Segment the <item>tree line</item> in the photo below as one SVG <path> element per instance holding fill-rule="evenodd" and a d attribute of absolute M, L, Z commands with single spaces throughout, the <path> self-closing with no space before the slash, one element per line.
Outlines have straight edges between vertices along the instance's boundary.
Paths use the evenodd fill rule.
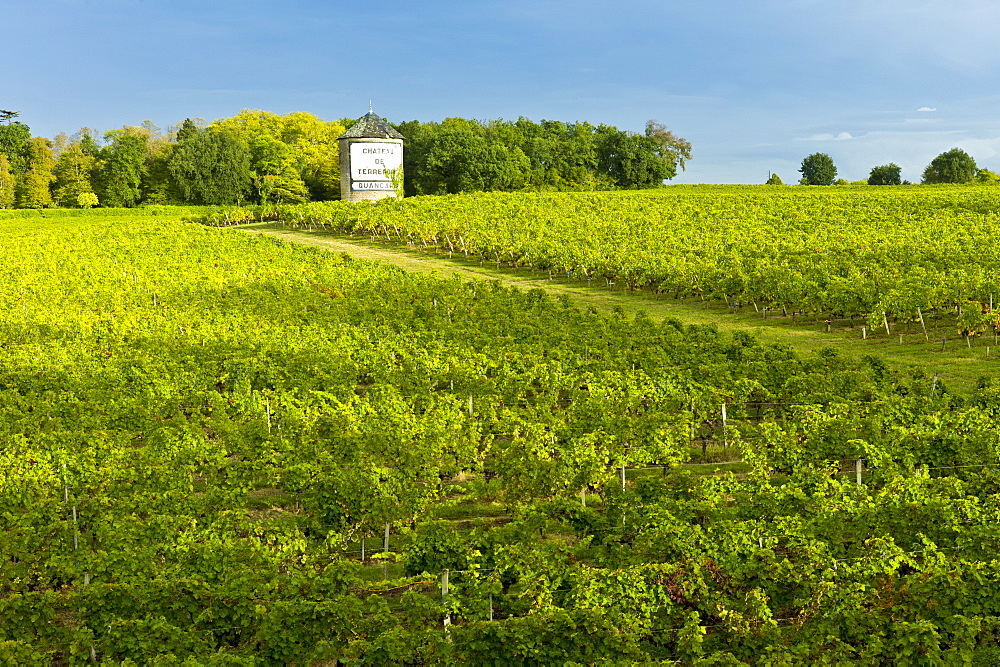
<path fill-rule="evenodd" d="M 691 157 L 691 143 L 673 134 L 662 124 L 650 119 L 641 134 L 602 124 L 596 126 L 586 122 L 532 121 L 523 117 L 515 121 L 494 120 L 484 122 L 451 117 L 440 123 L 403 122 L 395 126 L 407 139 L 404 151 L 404 187 L 408 195 L 454 193 L 472 191 L 549 190 L 576 191 L 649 188 L 674 177 Z"/>
<path fill-rule="evenodd" d="M 342 121 L 325 121 L 307 112 L 282 115 L 246 109 L 235 116 L 206 123 L 201 119 L 188 119 L 164 132 L 150 121 L 101 133 L 86 127 L 71 136 L 61 133 L 52 139 L 32 136 L 29 126 L 15 119 L 15 111 L 0 117 L 0 208 L 87 207 L 99 205 L 111 207 L 132 207 L 142 204 L 188 204 L 293 203 L 332 198 L 340 192 L 337 139 L 347 128 Z"/>
<path fill-rule="evenodd" d="M 837 179 L 837 168 L 829 155 L 824 153 L 814 153 L 803 159 L 799 171 L 803 176 L 798 182 L 803 185 L 907 185 L 911 183 L 901 180 L 901 167 L 894 163 L 872 167 L 867 180 L 849 182 L 844 179 Z M 922 175 L 922 184 L 998 183 L 1000 175 L 988 169 L 978 167 L 974 159 L 960 148 L 953 148 L 936 156 L 927 166 Z M 782 185 L 782 180 L 775 174 L 771 174 L 766 184 L 771 185 Z"/>
<path fill-rule="evenodd" d="M 132 207 L 144 204 L 179 204 L 212 205 L 295 203 L 340 199 L 339 152 L 337 138 L 356 122 L 347 118 L 327 122 L 305 111 L 282 115 L 253 109 L 209 123 L 192 118 L 164 131 L 149 121 L 102 133 L 86 127 L 71 136 L 61 133 L 53 138 L 33 137 L 29 125 L 17 120 L 18 112 L 0 110 L 0 208 L 91 207 Z M 653 119 L 640 134 L 611 126 L 529 119 L 484 121 L 450 118 L 440 122 L 406 121 L 394 125 L 406 138 L 404 187 L 408 195 L 507 190 L 588 190 L 654 187 L 673 177 L 691 156 L 691 144 Z"/>

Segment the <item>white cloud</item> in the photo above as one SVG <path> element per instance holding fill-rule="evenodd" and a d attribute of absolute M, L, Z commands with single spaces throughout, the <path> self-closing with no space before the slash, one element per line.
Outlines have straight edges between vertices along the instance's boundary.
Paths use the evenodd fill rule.
<path fill-rule="evenodd" d="M 919 112 L 934 112 L 938 110 L 936 108 L 928 107 L 924 106 L 926 107 L 921 107 L 916 110 Z"/>
<path fill-rule="evenodd" d="M 840 132 L 839 134 L 825 133 L 816 134 L 808 137 L 795 139 L 798 141 L 840 141 L 853 139 L 856 138 L 847 132 Z"/>

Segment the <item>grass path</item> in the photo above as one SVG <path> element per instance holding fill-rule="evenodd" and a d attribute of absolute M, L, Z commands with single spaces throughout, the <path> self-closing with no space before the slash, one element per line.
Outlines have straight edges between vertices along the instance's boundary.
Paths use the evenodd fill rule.
<path fill-rule="evenodd" d="M 590 286 L 584 281 L 567 280 L 564 276 L 552 279 L 546 274 L 528 269 L 497 268 L 493 265 L 481 266 L 477 259 L 433 255 L 420 249 L 320 231 L 290 230 L 271 224 L 260 224 L 240 228 L 248 233 L 262 233 L 305 245 L 314 246 L 364 259 L 391 263 L 409 271 L 436 273 L 444 277 L 458 275 L 466 279 L 494 279 L 523 290 L 541 288 L 552 294 L 568 294 L 576 304 L 592 306 L 602 311 L 618 306 L 631 315 L 642 310 L 655 320 L 672 317 L 689 324 L 714 324 L 721 331 L 746 330 L 763 341 L 784 344 L 801 353 L 808 353 L 823 347 L 833 348 L 843 355 L 858 356 L 870 354 L 882 357 L 894 368 L 922 368 L 930 374 L 937 373 L 941 381 L 952 391 L 968 394 L 980 376 L 995 377 L 1000 369 L 1000 347 L 994 347 L 994 338 L 977 339 L 972 347 L 955 333 L 953 325 L 945 323 L 929 330 L 931 342 L 927 343 L 919 324 L 911 325 L 908 332 L 901 325 L 887 337 L 884 329 L 868 332 L 868 338 L 863 341 L 860 323 L 854 327 L 851 322 L 833 322 L 829 334 L 823 321 L 774 315 L 764 319 L 750 307 L 734 313 L 723 304 L 680 300 L 646 293 L 608 289 L 603 280 Z"/>

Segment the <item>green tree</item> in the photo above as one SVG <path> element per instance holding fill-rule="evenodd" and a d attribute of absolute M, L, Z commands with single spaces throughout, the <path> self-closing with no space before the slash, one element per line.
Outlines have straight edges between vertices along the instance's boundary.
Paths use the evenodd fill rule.
<path fill-rule="evenodd" d="M 829 155 L 822 153 L 814 153 L 803 159 L 801 166 L 799 170 L 803 175 L 799 182 L 804 185 L 832 185 L 836 179 L 837 173 L 837 169 Z"/>
<path fill-rule="evenodd" d="M 488 141 L 482 126 L 475 122 L 457 118 L 448 118 L 439 126 L 432 129 L 424 150 L 421 168 L 417 175 L 416 188 L 420 194 L 454 193 L 477 191 L 514 190 L 524 187 L 527 181 L 526 175 L 531 163 L 518 146 L 511 147 Z"/>
<path fill-rule="evenodd" d="M 186 118 L 177 129 L 175 141 L 179 144 L 198 135 L 200 130 L 193 120 L 189 118 Z"/>
<path fill-rule="evenodd" d="M 528 177 L 528 186 L 537 190 L 594 190 L 600 185 L 597 176 L 597 154 L 595 140 L 595 127 L 588 123 L 568 123 L 560 121 L 542 120 L 537 123 L 523 117 L 512 123 L 505 123 L 513 133 L 507 141 L 514 141 L 530 160 L 530 171 Z M 498 136 L 496 140 L 501 142 L 506 140 Z"/>
<path fill-rule="evenodd" d="M 426 123 L 416 120 L 393 124 L 394 128 L 406 137 L 403 159 L 403 173 L 404 191 L 407 196 L 422 194 L 422 176 L 426 163 L 426 156 L 436 124 Z M 349 128 L 350 123 L 346 118 L 340 121 Z"/>
<path fill-rule="evenodd" d="M 288 146 L 296 168 L 302 181 L 308 189 L 309 197 L 314 200 L 338 199 L 340 195 L 339 164 L 339 146 L 338 137 L 347 130 L 339 121 L 326 121 L 311 114 L 302 112 L 296 112 L 284 115 L 280 140 Z"/>
<path fill-rule="evenodd" d="M 257 189 L 259 203 L 301 203 L 309 200 L 309 191 L 295 167 L 295 158 L 291 148 L 286 144 L 264 133 L 252 139 L 250 146 L 251 166 L 253 174 L 253 182 Z"/>
<path fill-rule="evenodd" d="M 651 137 L 620 130 L 612 126 L 600 126 L 597 131 L 598 170 L 611 178 L 618 187 L 626 189 L 646 188 L 662 185 L 663 180 L 671 178 L 676 174 L 676 163 L 662 156 L 660 145 Z"/>
<path fill-rule="evenodd" d="M 887 165 L 876 166 L 872 168 L 867 182 L 870 185 L 899 185 L 902 183 L 901 178 L 901 167 L 892 162 Z"/>
<path fill-rule="evenodd" d="M 510 147 L 497 143 L 487 143 L 484 160 L 481 170 L 483 189 L 489 191 L 507 191 L 523 189 L 527 182 L 527 175 L 530 168 L 530 161 L 519 147 Z"/>
<path fill-rule="evenodd" d="M 92 181 L 92 174 L 96 167 L 97 159 L 92 155 L 88 155 L 81 142 L 77 141 L 71 143 L 59 156 L 54 172 L 55 177 L 54 194 L 54 200 L 59 206 L 68 207 L 77 206 L 80 195 L 94 192 Z"/>
<path fill-rule="evenodd" d="M 253 147 L 255 143 L 276 141 L 282 143 L 286 149 L 281 162 L 288 163 L 297 174 L 294 178 L 284 163 L 276 174 L 273 169 L 254 164 L 252 168 L 259 178 L 276 183 L 268 196 L 272 199 L 280 194 L 284 201 L 300 201 L 302 184 L 307 188 L 307 199 L 337 199 L 340 194 L 338 137 L 347 129 L 339 120 L 329 122 L 305 112 L 290 113 L 283 116 L 265 111 L 245 109 L 233 117 L 215 120 L 209 130 L 226 130 L 249 147 Z"/>
<path fill-rule="evenodd" d="M 689 142 L 674 135 L 656 121 L 648 122 L 646 134 L 628 133 L 611 126 L 596 127 L 586 122 L 569 123 L 544 119 L 537 123 L 523 117 L 514 122 L 499 120 L 482 122 L 450 117 L 440 124 L 408 121 L 393 126 L 407 138 L 404 156 L 404 184 L 407 195 L 472 189 L 591 190 L 617 187 L 630 188 L 657 186 L 672 176 L 691 156 Z M 494 161 L 495 169 L 478 165 L 483 160 Z M 344 119 L 344 125 L 349 126 L 353 121 Z"/>
<path fill-rule="evenodd" d="M 15 190 L 16 180 L 12 171 L 9 159 L 5 154 L 0 153 L 0 209 L 13 208 L 15 200 Z"/>
<path fill-rule="evenodd" d="M 769 177 L 765 184 L 768 185 L 783 185 L 783 183 L 779 176 L 776 173 L 772 173 Z"/>
<path fill-rule="evenodd" d="M 155 204 L 182 203 L 183 199 L 169 170 L 168 166 L 170 155 L 175 145 L 164 138 L 149 142 L 147 149 L 142 190 L 142 199 L 144 203 Z"/>
<path fill-rule="evenodd" d="M 172 177 L 167 167 L 168 158 L 174 144 L 152 121 L 146 120 L 139 127 L 133 128 L 134 132 L 145 137 L 146 141 L 140 196 L 143 203 L 152 204 L 179 203 L 183 200 L 176 188 Z"/>
<path fill-rule="evenodd" d="M 239 139 L 248 145 L 256 137 L 263 135 L 269 135 L 273 137 L 280 137 L 284 129 L 284 120 L 281 116 L 272 112 L 259 110 L 244 109 L 232 117 L 215 120 L 211 125 L 210 129 L 227 131 L 230 135 Z"/>
<path fill-rule="evenodd" d="M 9 159 L 12 171 L 16 174 L 20 174 L 25 168 L 27 159 L 28 145 L 31 139 L 31 131 L 28 125 L 15 121 L 0 125 L 0 152 L 6 155 Z"/>
<path fill-rule="evenodd" d="M 980 168 L 976 174 L 975 182 L 986 184 L 995 184 L 1000 181 L 1000 175 L 986 168 Z"/>
<path fill-rule="evenodd" d="M 72 136 L 75 141 L 79 141 L 81 149 L 86 155 L 97 158 L 101 152 L 101 147 L 95 138 L 97 131 L 90 128 L 84 127 Z"/>
<path fill-rule="evenodd" d="M 199 130 L 188 118 L 178 132 L 178 141 L 169 156 L 167 167 L 186 203 L 220 205 L 244 203 L 250 191 L 253 175 L 250 163 L 250 154 L 247 146 L 230 132 L 223 130 Z"/>
<path fill-rule="evenodd" d="M 50 147 L 52 148 L 55 158 L 58 160 L 62 153 L 69 148 L 72 142 L 69 136 L 64 132 L 60 132 L 53 137 L 50 141 Z"/>
<path fill-rule="evenodd" d="M 949 183 L 966 183 L 975 179 L 978 169 L 974 159 L 964 151 L 958 148 L 953 148 L 934 158 L 923 172 L 923 182 L 928 184 Z"/>
<path fill-rule="evenodd" d="M 645 136 L 653 141 L 658 155 L 664 160 L 673 164 L 673 175 L 666 178 L 672 178 L 676 173 L 678 167 L 684 171 L 686 166 L 686 161 L 692 159 L 692 145 L 688 140 L 678 137 L 668 130 L 666 126 L 653 119 L 647 121 L 645 129 Z"/>
<path fill-rule="evenodd" d="M 28 143 L 26 154 L 26 168 L 18 180 L 15 191 L 16 205 L 21 208 L 41 208 L 51 206 L 52 202 L 50 187 L 54 179 L 53 170 L 55 163 L 49 140 L 42 137 L 34 137 Z"/>
<path fill-rule="evenodd" d="M 100 167 L 97 187 L 99 198 L 106 207 L 134 207 L 140 203 L 142 193 L 141 188 L 145 171 L 147 135 L 136 128 L 125 127 L 121 129 L 112 130 L 105 133 L 106 146 L 100 151 L 103 162 Z"/>
<path fill-rule="evenodd" d="M 78 195 L 77 201 L 77 205 L 82 208 L 91 208 L 99 205 L 99 200 L 96 194 L 92 192 L 85 192 Z"/>

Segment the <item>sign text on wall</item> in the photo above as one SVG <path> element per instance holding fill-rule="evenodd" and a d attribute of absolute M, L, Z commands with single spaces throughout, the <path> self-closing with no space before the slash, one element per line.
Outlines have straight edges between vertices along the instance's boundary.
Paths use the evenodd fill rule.
<path fill-rule="evenodd" d="M 402 167 L 402 146 L 397 143 L 367 142 L 354 142 L 350 146 L 351 189 L 357 191 L 361 190 L 388 191 L 393 190 L 390 173 Z"/>

